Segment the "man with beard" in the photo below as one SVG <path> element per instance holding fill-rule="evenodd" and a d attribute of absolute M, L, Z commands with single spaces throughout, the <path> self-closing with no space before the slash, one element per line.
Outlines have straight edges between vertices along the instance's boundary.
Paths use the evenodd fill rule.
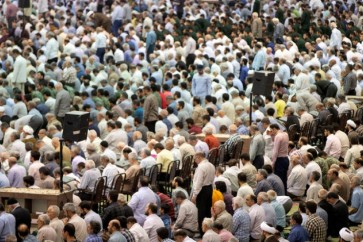
<path fill-rule="evenodd" d="M 157 229 L 160 228 L 164 227 L 164 224 L 160 217 L 157 214 L 157 205 L 153 203 L 149 203 L 146 207 L 145 214 L 147 216 L 145 221 L 143 227 L 147 233 L 149 238 L 150 238 L 150 242 L 158 242 Z"/>

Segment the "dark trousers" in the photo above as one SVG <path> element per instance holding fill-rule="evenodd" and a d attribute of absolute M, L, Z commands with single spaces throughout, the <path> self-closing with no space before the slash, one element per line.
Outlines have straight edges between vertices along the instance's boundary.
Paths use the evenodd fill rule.
<path fill-rule="evenodd" d="M 253 165 L 255 166 L 257 170 L 262 168 L 264 164 L 264 157 L 261 155 L 257 155 L 253 161 Z"/>
<path fill-rule="evenodd" d="M 150 54 L 152 54 L 153 53 L 155 48 L 155 44 L 150 44 L 147 48 L 146 52 L 147 50 L 147 61 L 150 62 Z"/>
<path fill-rule="evenodd" d="M 287 186 L 287 173 L 289 166 L 289 161 L 288 157 L 278 157 L 276 160 L 274 169 L 274 173 L 281 178 L 282 181 L 284 185 L 285 191 L 286 194 Z"/>
<path fill-rule="evenodd" d="M 203 186 L 200 192 L 197 197 L 196 202 L 196 206 L 198 209 L 198 220 L 199 230 L 201 234 L 203 234 L 202 227 L 202 223 L 204 219 L 205 218 L 209 218 L 211 217 L 212 197 L 213 190 L 212 185 L 207 185 L 209 186 Z"/>
<path fill-rule="evenodd" d="M 101 63 L 103 64 L 104 62 L 105 48 L 97 48 L 96 53 L 97 57 L 99 58 L 100 62 Z"/>
<path fill-rule="evenodd" d="M 115 20 L 112 25 L 112 32 L 114 36 L 119 36 L 118 31 L 119 29 L 122 25 L 122 20 Z"/>
<path fill-rule="evenodd" d="M 148 130 L 155 133 L 155 125 L 157 121 L 155 120 L 156 121 L 151 121 L 145 122 L 145 126 L 149 129 Z"/>

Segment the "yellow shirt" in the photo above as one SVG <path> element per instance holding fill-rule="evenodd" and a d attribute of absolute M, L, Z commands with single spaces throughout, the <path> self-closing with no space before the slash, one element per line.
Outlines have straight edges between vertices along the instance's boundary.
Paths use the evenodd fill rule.
<path fill-rule="evenodd" d="M 279 99 L 281 100 L 276 101 L 275 103 L 276 113 L 276 117 L 279 118 L 283 117 L 284 113 L 284 111 L 286 104 L 283 100 Z"/>
<path fill-rule="evenodd" d="M 220 201 L 218 200 L 224 201 L 224 199 L 223 194 L 219 191 L 215 189 L 213 190 L 212 199 L 212 206 L 213 206 L 215 202 Z"/>
<path fill-rule="evenodd" d="M 157 155 L 157 163 L 161 163 L 162 164 L 162 168 L 161 172 L 164 173 L 166 173 L 168 169 L 169 164 L 173 161 L 173 153 L 166 149 L 164 149 L 158 154 Z"/>

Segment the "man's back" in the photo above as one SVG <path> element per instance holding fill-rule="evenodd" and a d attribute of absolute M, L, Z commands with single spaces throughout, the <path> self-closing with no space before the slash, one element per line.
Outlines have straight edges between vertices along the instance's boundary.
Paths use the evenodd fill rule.
<path fill-rule="evenodd" d="M 159 228 L 164 227 L 164 224 L 160 217 L 155 214 L 150 214 L 152 215 L 147 216 L 144 224 L 143 227 L 147 233 L 150 239 L 150 242 L 158 242 L 158 238 L 156 230 Z"/>
<path fill-rule="evenodd" d="M 139 188 L 138 192 L 133 195 L 130 202 L 128 204 L 132 209 L 134 213 L 135 217 L 137 221 L 140 225 L 143 225 L 146 218 L 145 211 L 145 207 L 146 207 L 148 203 L 155 203 L 157 202 L 156 197 L 156 195 L 150 188 L 146 187 L 142 187 L 140 188 Z"/>

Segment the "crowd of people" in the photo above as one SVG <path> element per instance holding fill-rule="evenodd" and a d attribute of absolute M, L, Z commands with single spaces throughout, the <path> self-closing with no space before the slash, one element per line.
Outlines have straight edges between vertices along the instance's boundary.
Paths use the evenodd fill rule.
<path fill-rule="evenodd" d="M 166 241 L 189 242 L 199 240 L 207 242 L 288 241 L 363 241 L 363 191 L 361 187 L 363 176 L 363 113 L 358 102 L 354 102 L 347 96 L 361 96 L 363 81 L 362 2 L 350 0 L 274 1 L 267 0 L 237 1 L 154 0 L 30 1 L 5 0 L 1 2 L 0 69 L 0 188 L 59 189 L 62 178 L 64 189 L 74 191 L 72 202 L 60 207 L 52 205 L 38 217 L 36 226 L 31 224 L 31 215 L 15 197 L 0 205 L 0 241 L 29 241 L 146 242 Z M 71 111 L 83 111 L 90 114 L 87 139 L 79 142 L 66 141 L 61 151 L 65 115 Z M 174 161 L 181 170 L 188 157 L 193 157 L 195 169 L 191 171 L 191 181 L 179 174 L 171 182 L 171 191 L 163 183 L 155 184 L 149 176 L 155 166 L 160 166 L 159 181 L 165 181 Z M 255 72 L 266 71 L 274 73 L 272 95 L 256 95 L 252 93 Z M 101 208 L 94 203 L 92 193 L 100 177 L 105 177 L 107 199 Z M 122 191 L 112 189 L 113 180 L 121 173 L 126 173 Z M 245 154 L 235 149 L 237 143 L 247 136 L 250 141 L 244 143 Z M 216 150 L 226 151 L 215 163 L 209 162 Z M 222 145 L 219 134 L 228 135 L 228 139 Z M 135 178 L 138 178 L 138 189 L 134 190 Z"/>

